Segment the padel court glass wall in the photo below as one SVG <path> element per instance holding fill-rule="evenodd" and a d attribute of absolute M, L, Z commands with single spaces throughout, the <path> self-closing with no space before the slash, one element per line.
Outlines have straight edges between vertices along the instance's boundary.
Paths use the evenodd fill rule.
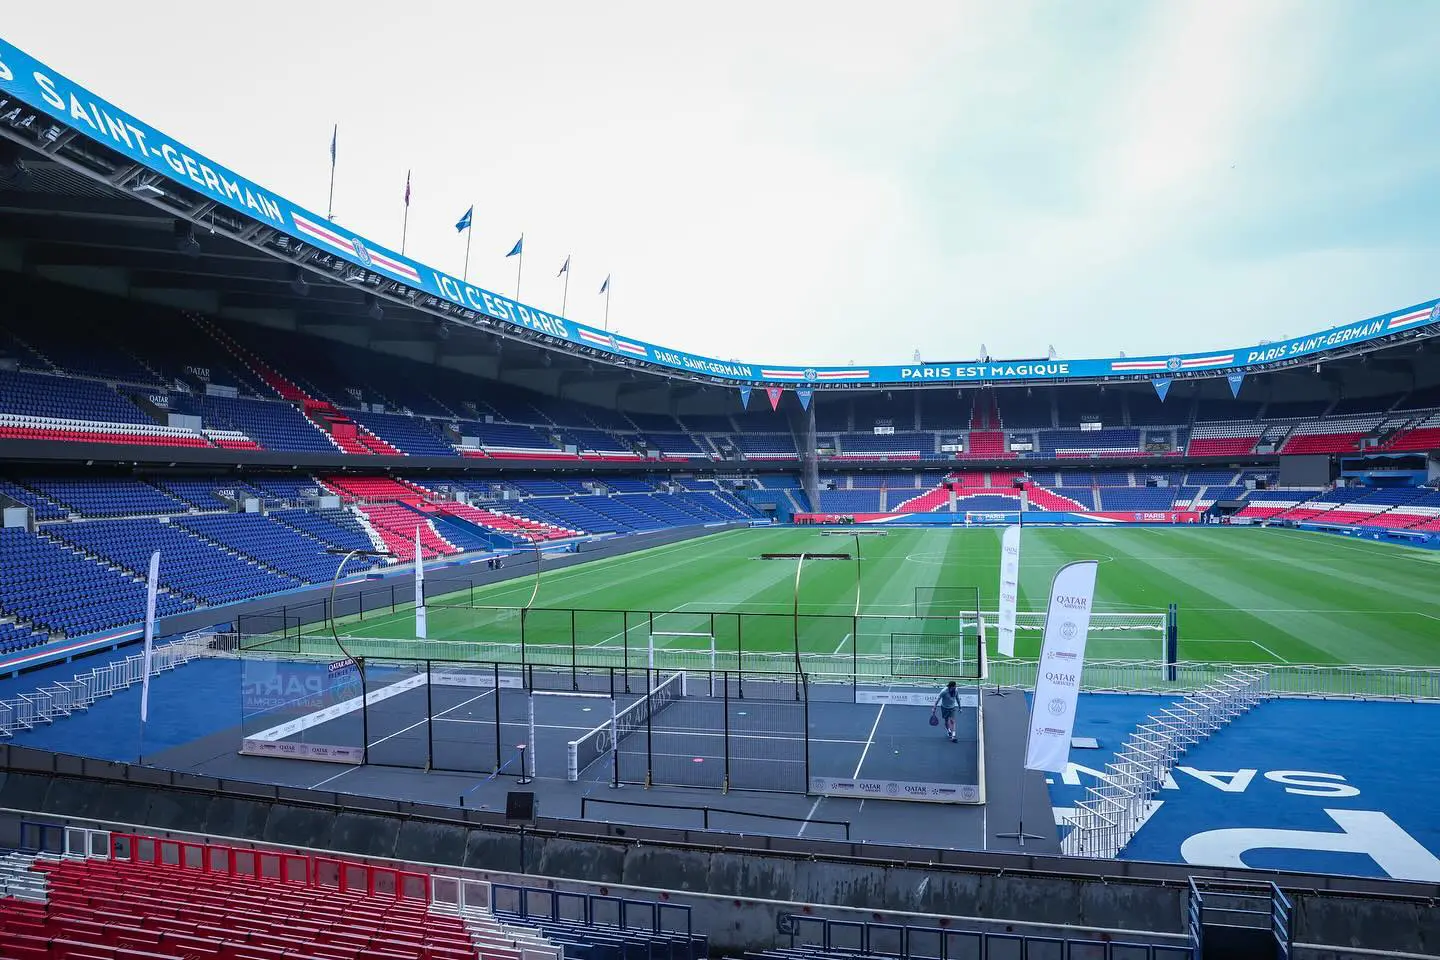
<path fill-rule="evenodd" d="M 935 691 L 945 680 L 977 680 L 980 675 L 978 612 L 939 615 L 927 610 L 882 616 L 462 607 L 430 610 L 430 640 L 376 635 L 358 620 L 336 622 L 339 645 L 327 630 L 286 629 L 276 614 L 242 618 L 240 644 L 243 667 L 243 753 L 482 774 L 498 773 L 601 782 L 806 793 L 814 775 L 849 777 L 855 761 L 840 759 L 838 742 L 858 751 L 874 728 L 858 719 L 878 691 L 899 687 Z M 464 632 L 450 633 L 443 618 L 452 612 L 464 619 Z"/>

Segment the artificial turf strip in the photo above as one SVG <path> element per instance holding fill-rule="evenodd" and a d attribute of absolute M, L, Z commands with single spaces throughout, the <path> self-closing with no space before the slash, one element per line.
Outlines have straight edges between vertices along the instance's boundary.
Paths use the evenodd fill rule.
<path fill-rule="evenodd" d="M 1246 663 L 1436 665 L 1440 650 L 1440 553 L 1281 529 L 1118 527 L 1025 528 L 1019 609 L 1043 612 L 1054 570 L 1072 560 L 1100 560 L 1095 607 L 1098 612 L 1162 614 L 1171 601 L 1180 605 L 1180 660 Z M 825 536 L 815 529 L 773 528 L 734 531 L 542 574 L 527 635 L 570 634 L 568 611 L 677 611 L 653 625 L 613 614 L 578 614 L 577 643 L 641 643 L 651 629 L 678 634 L 706 632 L 702 611 L 769 614 L 745 618 L 745 649 L 792 646 L 797 561 L 758 559 L 762 553 L 854 553 L 856 540 L 846 535 Z M 856 607 L 856 564 L 844 560 L 807 561 L 799 581 L 803 649 L 825 653 L 857 643 L 860 654 L 871 653 L 881 633 L 904 635 L 916 611 L 916 588 L 977 586 L 983 610 L 995 610 L 1000 532 L 998 528 L 923 529 L 893 528 L 884 536 L 861 536 L 860 614 L 875 620 L 872 635 L 849 640 L 840 626 Z M 449 608 L 444 597 L 430 600 L 429 637 L 442 641 L 500 641 L 518 635 L 518 618 L 485 610 Z M 393 613 L 341 619 L 341 633 L 370 638 L 413 639 L 413 613 L 402 608 Z M 1091 634 L 1089 659 L 1159 659 L 1160 644 L 1147 632 L 1141 636 Z M 534 578 L 524 578 L 447 599 L 483 607 L 522 607 L 531 597 Z M 1016 655 L 1033 658 L 1038 653 L 1039 634 L 1021 634 Z M 714 635 L 722 646 L 733 627 L 720 625 Z M 693 642 L 679 635 L 666 643 Z"/>

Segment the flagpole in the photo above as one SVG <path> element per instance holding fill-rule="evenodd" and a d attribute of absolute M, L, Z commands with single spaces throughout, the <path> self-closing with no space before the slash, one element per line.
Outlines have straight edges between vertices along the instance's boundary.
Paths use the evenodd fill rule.
<path fill-rule="evenodd" d="M 569 257 L 567 256 L 564 285 L 562 293 L 562 308 L 559 315 L 563 318 L 565 315 L 568 298 L 569 262 Z"/>
<path fill-rule="evenodd" d="M 464 269 L 462 273 L 462 281 L 468 282 L 468 262 L 470 258 L 471 238 L 473 235 L 473 226 L 467 226 L 466 230 L 467 236 L 467 241 L 464 265 Z"/>
<path fill-rule="evenodd" d="M 139 716 L 139 741 L 137 753 L 137 764 L 144 766 L 145 740 L 148 715 L 149 691 L 155 629 L 156 605 L 159 580 L 160 550 L 155 550 L 150 559 L 147 580 L 143 654 L 142 661 L 142 686 Z"/>
<path fill-rule="evenodd" d="M 604 325 L 604 330 L 608 333 L 608 317 L 610 305 L 610 290 L 608 281 L 607 279 L 606 294 L 606 299 Z"/>
<path fill-rule="evenodd" d="M 338 124 L 336 124 L 332 133 L 331 155 L 332 159 L 332 164 L 329 187 L 329 197 L 327 205 L 327 220 L 333 221 L 333 201 L 335 181 L 336 165 L 336 148 L 338 137 Z"/>
<path fill-rule="evenodd" d="M 408 235 L 408 217 L 410 202 L 410 175 L 407 171 L 407 177 L 403 219 L 402 224 L 402 239 L 401 254 L 404 255 L 406 248 L 406 243 Z"/>
<path fill-rule="evenodd" d="M 521 248 L 518 254 L 517 267 L 516 301 L 520 301 L 521 280 L 521 276 L 523 269 L 523 235 L 522 233 L 520 244 Z"/>

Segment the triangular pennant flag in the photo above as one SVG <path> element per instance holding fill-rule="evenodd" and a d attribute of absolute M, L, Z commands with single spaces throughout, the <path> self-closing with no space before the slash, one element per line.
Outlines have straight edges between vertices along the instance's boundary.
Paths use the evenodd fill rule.
<path fill-rule="evenodd" d="M 1172 378 L 1156 378 L 1151 381 L 1158 396 L 1163 404 L 1168 394 L 1168 392 L 1173 381 Z"/>
<path fill-rule="evenodd" d="M 796 388 L 796 394 L 803 409 L 808 410 L 809 405 L 813 394 L 813 389 L 807 388 Z"/>
<path fill-rule="evenodd" d="M 778 406 L 784 389 L 780 387 L 766 387 L 766 394 L 769 400 L 773 410 L 778 410 Z"/>
<path fill-rule="evenodd" d="M 748 409 L 748 406 L 752 392 L 752 388 L 747 386 L 739 388 L 740 397 L 742 402 L 742 409 Z"/>
<path fill-rule="evenodd" d="M 1237 398 L 1241 388 L 1244 378 L 1244 374 L 1232 374 L 1227 376 L 1227 380 L 1230 386 L 1233 397 Z"/>

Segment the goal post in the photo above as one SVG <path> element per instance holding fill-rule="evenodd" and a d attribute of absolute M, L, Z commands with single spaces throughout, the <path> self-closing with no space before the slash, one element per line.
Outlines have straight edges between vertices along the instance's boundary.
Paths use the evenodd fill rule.
<path fill-rule="evenodd" d="M 1162 611 L 1138 612 L 1096 612 L 1090 615 L 1089 635 L 1092 640 L 1135 641 L 1143 645 L 1153 643 L 1157 652 L 1156 659 L 1164 661 L 1167 655 L 1169 630 L 1167 613 Z M 1029 635 L 1038 637 L 1043 634 L 1047 614 L 1043 611 L 1021 611 L 1016 614 L 1016 635 Z M 995 609 L 982 612 L 982 630 L 988 636 L 993 630 L 998 630 L 999 614 Z"/>

